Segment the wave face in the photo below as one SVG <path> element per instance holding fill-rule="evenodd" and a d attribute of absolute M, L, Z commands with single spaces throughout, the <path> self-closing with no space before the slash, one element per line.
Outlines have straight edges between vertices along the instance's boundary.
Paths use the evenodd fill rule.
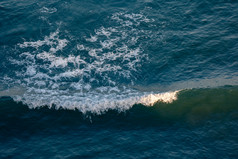
<path fill-rule="evenodd" d="M 33 109 L 28 109 L 28 105 L 26 105 L 22 102 L 16 102 L 10 97 L 4 97 L 0 98 L 1 111 L 2 115 L 8 118 L 7 114 L 11 113 L 14 117 L 14 113 L 8 111 L 18 112 L 17 111 L 22 113 L 27 112 L 38 112 L 45 111 L 51 114 L 58 111 L 55 110 L 56 108 L 59 112 L 59 114 L 65 112 L 66 114 L 69 113 L 68 118 L 71 118 L 70 114 L 77 114 L 79 120 L 86 122 L 91 121 L 92 123 L 96 123 L 99 121 L 97 117 L 101 117 L 103 121 L 101 121 L 106 123 L 109 121 L 104 121 L 110 118 L 118 120 L 119 124 L 121 123 L 126 124 L 124 120 L 126 119 L 131 126 L 135 124 L 134 122 L 141 121 L 135 125 L 151 124 L 160 125 L 163 123 L 167 124 L 172 123 L 181 123 L 196 124 L 205 122 L 211 119 L 215 119 L 227 116 L 229 114 L 233 114 L 232 117 L 235 121 L 237 117 L 238 107 L 238 87 L 230 86 L 215 88 L 208 88 L 188 89 L 177 92 L 165 93 L 150 95 L 134 101 L 135 103 L 131 109 L 118 113 L 118 109 L 111 109 L 106 112 L 102 114 L 88 113 L 86 114 L 79 109 L 75 111 L 70 110 L 66 109 L 58 109 L 56 104 L 53 108 L 55 109 L 50 109 L 47 106 L 43 107 L 36 107 Z M 61 123 L 65 119 L 60 119 Z M 116 112 L 118 116 L 114 116 Z M 15 115 L 18 116 L 18 113 Z"/>
<path fill-rule="evenodd" d="M 205 158 L 213 158 L 217 156 L 224 156 L 224 158 L 236 158 L 238 121 L 238 88 L 228 86 L 223 88 L 203 89 L 193 89 L 180 91 L 177 95 L 177 100 L 171 103 L 158 102 L 150 107 L 139 104 L 135 105 L 129 110 L 120 113 L 116 110 L 110 110 L 101 115 L 93 114 L 84 114 L 79 111 L 75 111 L 62 109 L 57 110 L 44 107 L 33 109 L 29 109 L 27 105 L 15 102 L 9 97 L 0 98 L 0 143 L 0 157 L 5 158 L 15 156 L 22 158 L 40 156 L 45 157 L 56 158 L 60 157 L 65 158 L 84 158 L 103 157 L 108 156 L 112 157 L 116 154 L 122 155 L 127 158 L 134 154 L 139 158 L 145 157 L 145 151 L 147 157 L 162 157 L 177 158 L 177 156 L 183 156 L 186 158 L 198 158 L 201 156 Z M 143 152 L 138 151 L 143 148 Z"/>

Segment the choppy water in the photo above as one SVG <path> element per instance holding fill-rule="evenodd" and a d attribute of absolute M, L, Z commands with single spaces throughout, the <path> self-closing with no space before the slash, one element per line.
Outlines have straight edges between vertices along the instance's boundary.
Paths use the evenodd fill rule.
<path fill-rule="evenodd" d="M 113 158 L 237 158 L 238 140 L 237 132 L 238 94 L 238 51 L 238 1 L 161 1 L 149 0 L 127 1 L 114 1 L 76 0 L 68 1 L 58 0 L 50 1 L 2 0 L 0 4 L 0 133 L 1 150 L 0 157 L 9 158 Z"/>

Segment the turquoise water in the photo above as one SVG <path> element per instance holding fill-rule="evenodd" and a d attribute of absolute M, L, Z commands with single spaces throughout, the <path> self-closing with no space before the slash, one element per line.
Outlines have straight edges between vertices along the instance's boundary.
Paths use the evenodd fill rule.
<path fill-rule="evenodd" d="M 237 158 L 238 140 L 237 136 L 238 90 L 238 61 L 238 30 L 238 5 L 237 1 L 162 1 L 148 0 L 126 1 L 89 1 L 77 0 L 67 1 L 59 0 L 49 1 L 3 0 L 0 4 L 0 122 L 0 158 L 159 158 Z"/>

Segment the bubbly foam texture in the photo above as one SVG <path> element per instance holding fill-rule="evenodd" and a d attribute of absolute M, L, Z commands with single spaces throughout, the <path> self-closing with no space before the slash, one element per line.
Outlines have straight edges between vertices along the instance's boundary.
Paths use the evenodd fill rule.
<path fill-rule="evenodd" d="M 125 110 L 129 108 L 134 104 L 139 103 L 150 105 L 159 100 L 165 102 L 170 102 L 176 99 L 175 94 L 177 93 L 151 94 L 134 90 L 130 87 L 136 79 L 136 75 L 140 69 L 141 64 L 148 59 L 147 55 L 143 51 L 143 46 L 138 40 L 141 36 L 146 37 L 151 35 L 151 32 L 135 27 L 143 23 L 151 24 L 153 20 L 146 17 L 142 14 L 132 14 L 120 12 L 108 17 L 114 23 L 109 27 L 102 26 L 97 29 L 86 37 L 84 37 L 84 42 L 80 42 L 77 38 L 69 38 L 74 35 L 62 35 L 60 28 L 39 40 L 35 41 L 28 41 L 18 44 L 20 53 L 18 59 L 10 59 L 11 63 L 20 67 L 20 71 L 15 72 L 15 79 L 21 79 L 17 84 L 26 89 L 22 95 L 13 96 L 16 101 L 21 101 L 33 108 L 46 105 L 50 107 L 54 105 L 57 108 L 61 107 L 67 109 L 77 109 L 83 113 L 88 112 L 100 113 L 109 109 Z M 52 11 L 44 7 L 41 12 L 55 12 L 54 8 Z"/>
<path fill-rule="evenodd" d="M 51 14 L 57 12 L 57 9 L 55 8 L 50 8 L 44 7 L 40 9 L 40 12 L 43 13 Z"/>
<path fill-rule="evenodd" d="M 155 94 L 150 94 L 140 98 L 139 103 L 151 106 L 152 105 L 157 102 L 160 102 L 171 103 L 175 100 L 177 100 L 177 93 L 180 91 L 173 91 L 175 92 L 170 92 Z"/>
<path fill-rule="evenodd" d="M 143 104 L 147 106 L 151 106 L 157 102 L 161 102 L 170 103 L 177 99 L 177 94 L 179 91 L 156 94 L 142 93 L 130 91 L 126 93 L 118 95 L 117 91 L 110 90 L 111 94 L 101 94 L 93 92 L 87 94 L 87 98 L 81 93 L 75 93 L 71 95 L 64 95 L 64 90 L 59 92 L 63 94 L 58 97 L 59 91 L 46 90 L 40 89 L 38 90 L 34 89 L 35 93 L 39 93 L 42 95 L 35 99 L 35 94 L 29 94 L 22 96 L 14 96 L 14 101 L 21 101 L 26 104 L 31 108 L 35 108 L 43 106 L 48 106 L 50 109 L 53 105 L 56 109 L 60 108 L 74 110 L 76 109 L 83 113 L 91 112 L 92 113 L 100 114 L 106 111 L 115 109 L 119 111 L 124 111 L 129 109 L 135 104 Z"/>

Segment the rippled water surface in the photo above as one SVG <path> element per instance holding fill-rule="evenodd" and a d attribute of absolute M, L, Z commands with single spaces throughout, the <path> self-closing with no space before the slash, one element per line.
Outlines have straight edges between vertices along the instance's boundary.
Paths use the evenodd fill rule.
<path fill-rule="evenodd" d="M 88 0 L 55 0 L 51 1 L 3 0 L 0 3 L 0 124 L 0 157 L 5 158 L 151 158 L 237 158 L 238 140 L 237 132 L 238 94 L 237 90 L 238 78 L 238 29 L 238 1 L 183 1 L 168 1 L 144 0 L 118 1 L 108 0 L 104 1 Z"/>

